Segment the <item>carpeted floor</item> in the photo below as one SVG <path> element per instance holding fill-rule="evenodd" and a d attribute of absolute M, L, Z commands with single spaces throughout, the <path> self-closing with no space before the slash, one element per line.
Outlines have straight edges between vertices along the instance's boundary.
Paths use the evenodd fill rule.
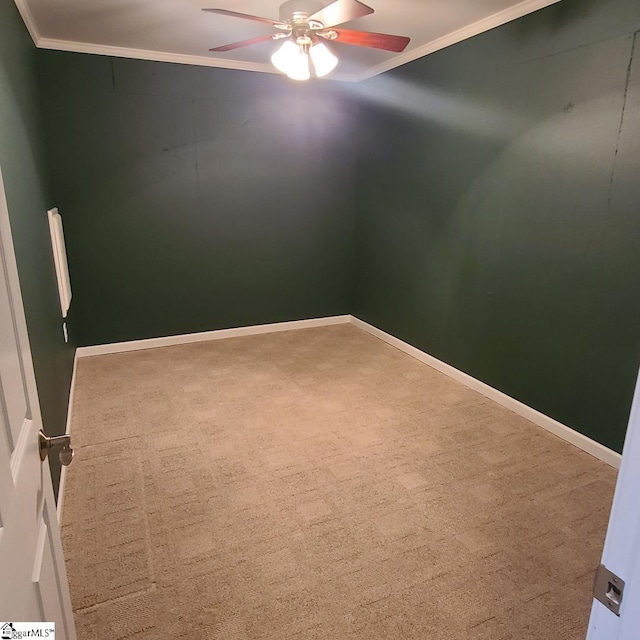
<path fill-rule="evenodd" d="M 79 640 L 159 639 L 256 640 L 375 640 L 384 639 L 581 640 L 585 637 L 593 572 L 599 563 L 616 473 L 611 468 L 481 396 L 354 327 L 344 325 L 79 359 L 72 428 L 77 457 L 69 470 L 64 502 L 63 537 Z"/>

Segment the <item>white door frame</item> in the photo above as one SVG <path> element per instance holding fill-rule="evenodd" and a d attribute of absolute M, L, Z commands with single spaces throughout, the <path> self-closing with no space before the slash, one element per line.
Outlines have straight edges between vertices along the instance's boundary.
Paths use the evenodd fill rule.
<path fill-rule="evenodd" d="M 618 617 L 594 598 L 586 640 L 637 640 L 640 636 L 640 374 L 638 375 L 621 462 L 602 559 L 604 565 L 626 583 Z"/>

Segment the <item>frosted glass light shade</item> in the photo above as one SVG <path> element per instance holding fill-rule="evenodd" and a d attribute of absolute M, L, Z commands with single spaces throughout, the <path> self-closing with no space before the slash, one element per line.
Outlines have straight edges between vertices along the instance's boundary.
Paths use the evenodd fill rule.
<path fill-rule="evenodd" d="M 312 46 L 310 50 L 310 55 L 314 66 L 316 77 L 323 77 L 332 71 L 338 63 L 338 58 L 330 52 L 328 48 L 323 43 L 319 43 Z"/>
<path fill-rule="evenodd" d="M 287 73 L 288 77 L 294 80 L 302 81 L 310 79 L 309 61 L 309 57 L 307 53 L 299 47 L 296 55 L 292 56 Z"/>
<path fill-rule="evenodd" d="M 302 47 L 291 40 L 286 40 L 278 50 L 271 56 L 271 60 L 274 66 L 280 71 L 292 79 L 302 81 L 310 79 L 309 61 L 309 57 Z"/>
<path fill-rule="evenodd" d="M 292 40 L 286 40 L 282 45 L 271 57 L 272 64 L 280 71 L 283 73 L 288 74 L 290 66 L 295 57 L 299 52 L 299 48 Z"/>

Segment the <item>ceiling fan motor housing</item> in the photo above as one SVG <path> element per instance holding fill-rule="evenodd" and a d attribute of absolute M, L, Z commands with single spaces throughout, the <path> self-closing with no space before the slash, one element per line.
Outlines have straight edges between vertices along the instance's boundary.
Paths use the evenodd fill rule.
<path fill-rule="evenodd" d="M 316 0 L 289 0 L 280 6 L 279 19 L 283 22 L 293 22 L 295 14 L 307 16 L 312 15 L 324 7 L 327 4 Z"/>

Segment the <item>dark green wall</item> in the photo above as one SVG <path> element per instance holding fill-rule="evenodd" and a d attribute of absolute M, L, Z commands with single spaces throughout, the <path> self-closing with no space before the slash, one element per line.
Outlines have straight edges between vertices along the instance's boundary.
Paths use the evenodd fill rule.
<path fill-rule="evenodd" d="M 294 84 L 276 76 L 41 51 L 40 71 L 47 98 L 47 131 L 58 206 L 64 215 L 74 293 L 73 335 L 83 345 L 351 312 L 614 449 L 621 450 L 634 381 L 640 361 L 640 228 L 639 203 L 640 75 L 635 33 L 640 27 L 640 4 L 635 0 L 564 0 L 556 5 L 358 85 L 330 83 Z"/>
<path fill-rule="evenodd" d="M 357 258 L 354 314 L 470 374 L 617 451 L 621 451 L 640 354 L 640 46 L 635 34 L 640 27 L 640 3 L 635 0 L 566 1 L 361 84 L 356 91 L 368 101 L 371 136 L 361 151 L 358 178 Z"/>
<path fill-rule="evenodd" d="M 43 51 L 40 62 L 43 89 L 47 96 L 48 136 L 57 198 L 65 223 L 75 308 L 73 333 L 80 346 L 346 313 L 350 311 L 354 217 L 354 147 L 351 125 L 357 113 L 355 101 L 342 93 L 339 86 L 326 83 L 297 84 L 271 75 Z"/>
<path fill-rule="evenodd" d="M 3 0 L 0 4 L 0 159 L 14 243 L 43 420 L 46 432 L 52 435 L 64 433 L 68 398 L 73 364 L 73 349 L 64 343 L 61 325 L 61 316 L 46 211 L 55 205 L 50 184 L 38 87 L 36 50 L 13 2 Z M 56 488 L 59 475 L 55 459 L 53 477 Z"/>

